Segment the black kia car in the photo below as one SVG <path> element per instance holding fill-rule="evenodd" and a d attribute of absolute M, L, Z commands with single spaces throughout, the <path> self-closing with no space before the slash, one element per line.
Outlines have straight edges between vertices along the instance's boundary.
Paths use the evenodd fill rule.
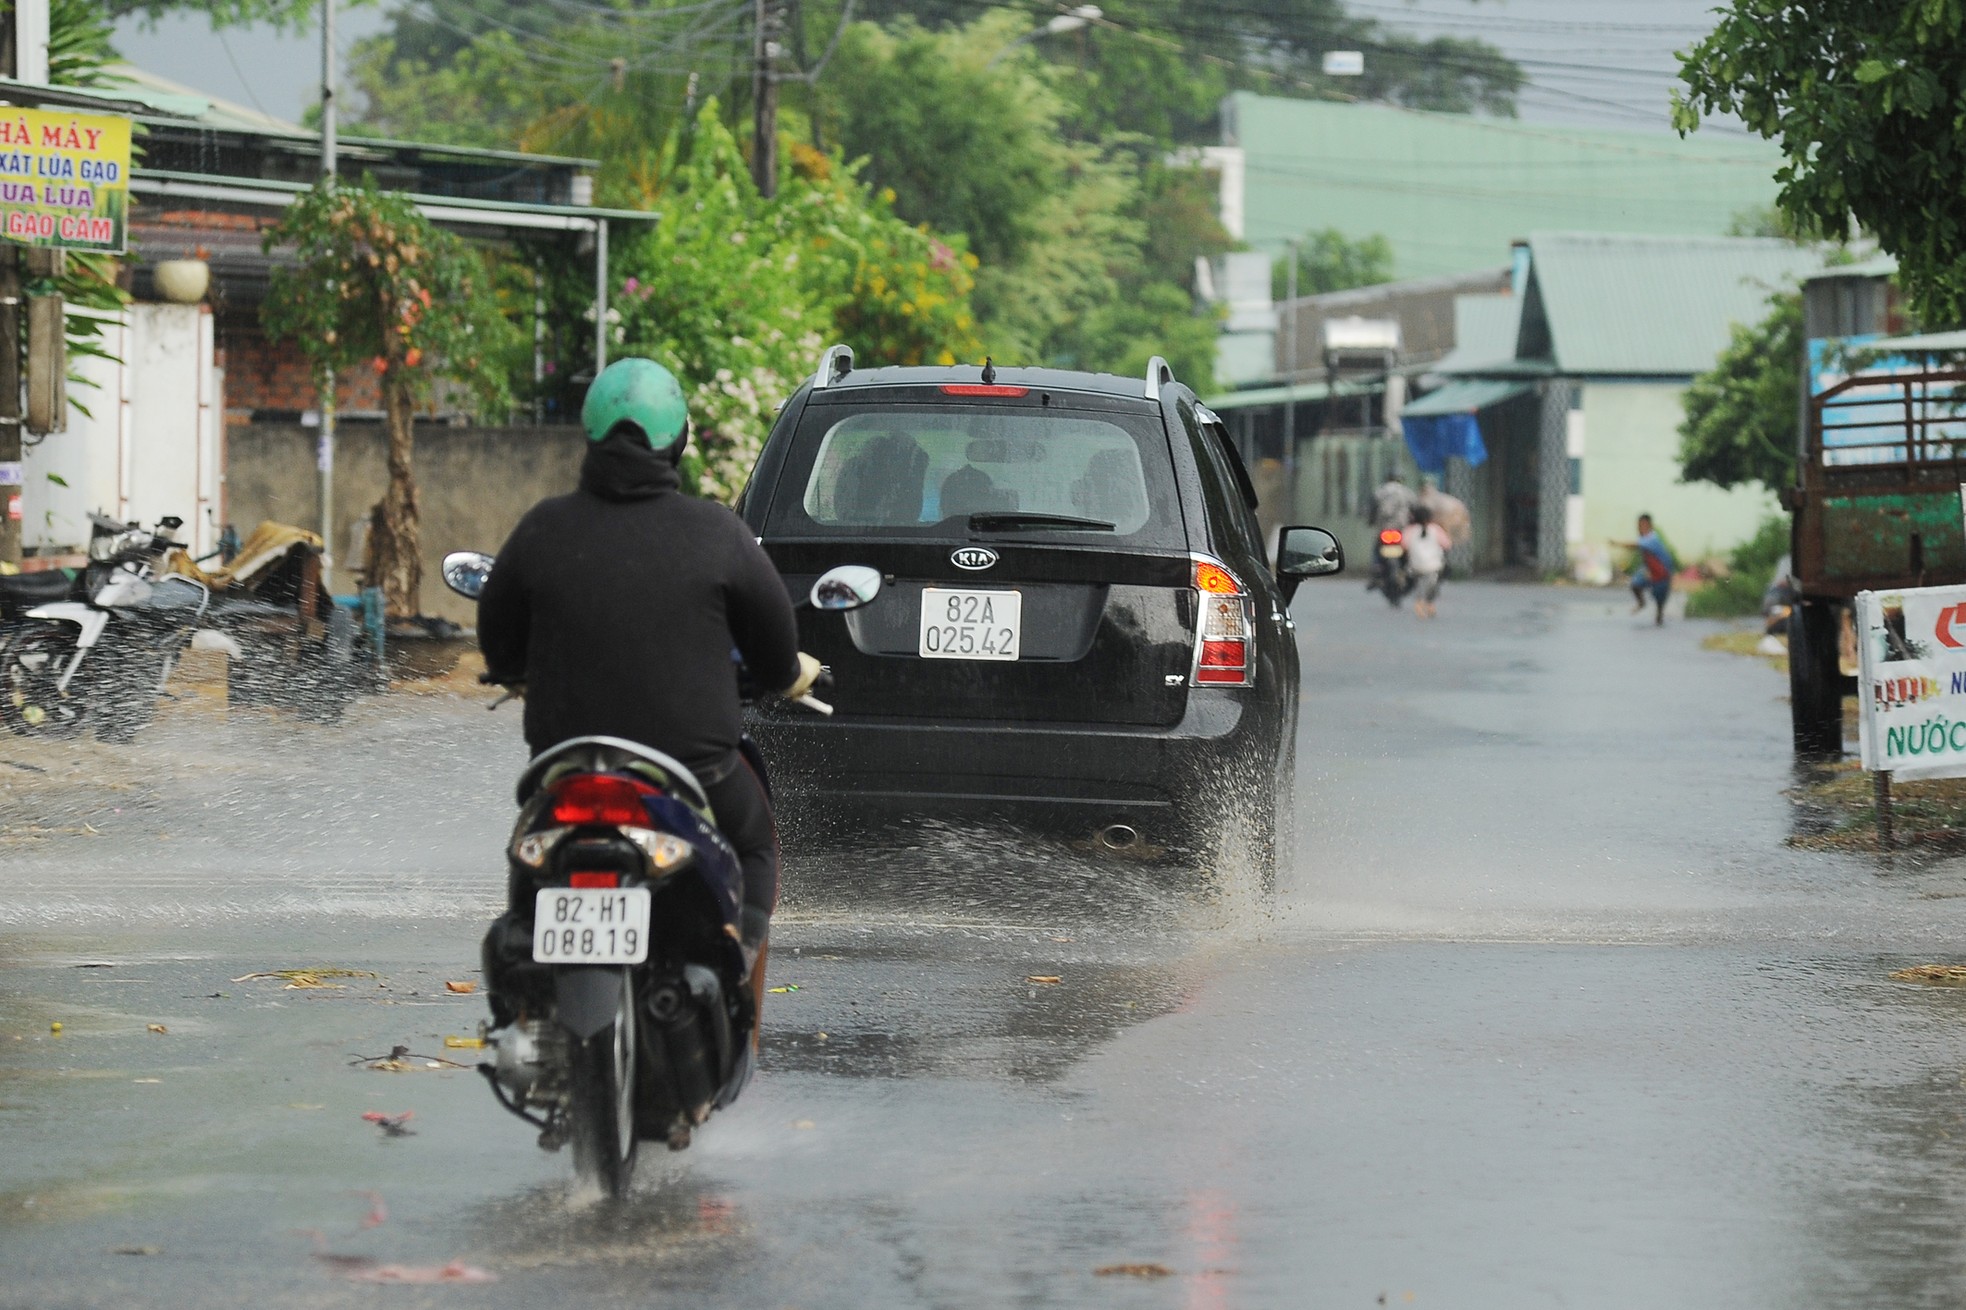
<path fill-rule="evenodd" d="M 1006 822 L 1113 849 L 1210 859 L 1223 843 L 1246 839 L 1259 865 L 1271 867 L 1292 784 L 1299 664 L 1288 604 L 1299 580 L 1343 569 L 1338 542 L 1321 528 L 1284 528 L 1274 570 L 1256 519 L 1254 487 L 1220 421 L 1155 358 L 1145 377 L 987 366 L 854 368 L 851 351 L 836 346 L 780 413 L 739 505 L 795 597 L 836 564 L 872 565 L 885 579 L 876 601 L 850 613 L 800 610 L 801 644 L 835 673 L 830 718 L 765 702 L 751 724 L 770 762 L 788 835 L 850 836 L 868 816 Z"/>

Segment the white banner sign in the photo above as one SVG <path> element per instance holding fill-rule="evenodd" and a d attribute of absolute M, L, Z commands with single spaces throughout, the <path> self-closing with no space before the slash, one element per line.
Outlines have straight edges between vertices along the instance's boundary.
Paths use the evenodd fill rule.
<path fill-rule="evenodd" d="M 1887 772 L 1902 778 L 1966 777 L 1966 585 L 1858 593 L 1856 600 L 1856 623 L 1859 652 L 1859 713 L 1861 760 L 1865 770 Z"/>

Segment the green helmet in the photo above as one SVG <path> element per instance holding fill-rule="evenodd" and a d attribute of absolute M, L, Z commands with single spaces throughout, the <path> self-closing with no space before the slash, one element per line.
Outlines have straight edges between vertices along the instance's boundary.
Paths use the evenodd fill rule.
<path fill-rule="evenodd" d="M 621 423 L 633 424 L 651 448 L 661 450 L 679 446 L 686 436 L 687 408 L 680 382 L 668 369 L 650 359 L 625 358 L 608 365 L 590 386 L 582 406 L 581 418 L 589 442 L 601 442 Z"/>

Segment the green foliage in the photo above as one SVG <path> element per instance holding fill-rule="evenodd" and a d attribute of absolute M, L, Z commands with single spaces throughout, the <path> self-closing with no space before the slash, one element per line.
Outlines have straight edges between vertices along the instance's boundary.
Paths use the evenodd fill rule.
<path fill-rule="evenodd" d="M 1937 324 L 1966 321 L 1966 214 L 1958 200 L 1966 190 L 1966 162 L 1959 105 L 1966 102 L 1966 5 L 1950 0 L 1881 5 L 1867 0 L 1822 0 L 1803 6 L 1776 0 L 1732 0 L 1708 37 L 1681 56 L 1685 91 L 1675 96 L 1674 122 L 1682 133 L 1696 129 L 1703 114 L 1733 113 L 1759 135 L 1778 141 L 1787 161 L 1778 172 L 1778 207 L 1798 233 L 1842 239 L 1855 222 L 1899 261 L 1901 283 L 1918 315 Z"/>
<path fill-rule="evenodd" d="M 501 311 L 483 258 L 461 239 L 431 224 L 404 195 L 379 189 L 371 177 L 358 184 L 320 184 L 299 198 L 263 236 L 265 250 L 294 246 L 297 265 L 274 268 L 261 319 L 270 338 L 293 341 L 318 372 L 368 366 L 382 377 L 383 385 L 413 396 L 427 395 L 438 378 L 470 386 L 484 412 L 499 413 L 511 404 L 507 373 L 485 363 L 508 349 L 516 331 Z"/>
<path fill-rule="evenodd" d="M 1764 594 L 1779 560 L 1790 551 L 1790 524 L 1788 518 L 1771 516 L 1763 521 L 1753 537 L 1739 545 L 1729 554 L 1727 575 L 1709 581 L 1687 595 L 1687 616 L 1699 618 L 1722 618 L 1751 616 L 1759 613 Z"/>
<path fill-rule="evenodd" d="M 530 66 L 526 51 L 508 32 L 493 30 L 439 63 L 398 56 L 395 40 L 385 35 L 360 43 L 350 59 L 351 81 L 364 106 L 358 120 L 362 131 L 386 138 L 492 148 L 512 148 L 549 107 L 541 93 L 549 88 Z"/>
<path fill-rule="evenodd" d="M 871 191 L 838 156 L 801 150 L 772 202 L 758 195 L 738 142 L 719 120 L 715 101 L 705 105 L 689 132 L 672 132 L 659 157 L 659 219 L 625 242 L 613 263 L 620 280 L 609 331 L 622 352 L 654 357 L 677 371 L 688 387 L 695 434 L 686 464 L 700 493 L 728 500 L 742 487 L 778 406 L 797 387 L 829 342 L 843 339 L 868 363 L 947 362 L 980 355 L 969 298 L 975 261 L 962 249 L 894 216 L 891 196 Z"/>
<path fill-rule="evenodd" d="M 1768 314 L 1758 325 L 1733 325 L 1730 343 L 1710 370 L 1696 377 L 1684 395 L 1684 418 L 1679 428 L 1682 481 L 1705 481 L 1726 488 L 1757 483 L 1772 490 L 1794 484 L 1798 414 L 1803 379 L 1804 355 L 1802 298 L 1798 291 L 1783 291 L 1768 297 Z"/>
<path fill-rule="evenodd" d="M 1306 296 L 1385 283 L 1393 280 L 1394 252 L 1385 236 L 1377 234 L 1354 240 L 1335 227 L 1306 232 L 1298 247 L 1297 295 Z M 1273 269 L 1273 295 L 1280 300 L 1288 294 L 1289 257 L 1276 260 Z"/>

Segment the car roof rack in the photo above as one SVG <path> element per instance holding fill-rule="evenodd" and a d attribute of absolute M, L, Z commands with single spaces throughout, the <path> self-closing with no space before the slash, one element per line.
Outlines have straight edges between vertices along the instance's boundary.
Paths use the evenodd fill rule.
<path fill-rule="evenodd" d="M 1145 385 L 1145 397 L 1150 400 L 1158 400 L 1160 396 L 1160 387 L 1175 380 L 1171 368 L 1163 357 L 1156 355 L 1149 360 L 1146 370 Z"/>
<path fill-rule="evenodd" d="M 841 344 L 827 348 L 810 384 L 815 389 L 824 389 L 840 378 L 851 372 L 854 360 L 854 351 L 848 346 Z"/>

